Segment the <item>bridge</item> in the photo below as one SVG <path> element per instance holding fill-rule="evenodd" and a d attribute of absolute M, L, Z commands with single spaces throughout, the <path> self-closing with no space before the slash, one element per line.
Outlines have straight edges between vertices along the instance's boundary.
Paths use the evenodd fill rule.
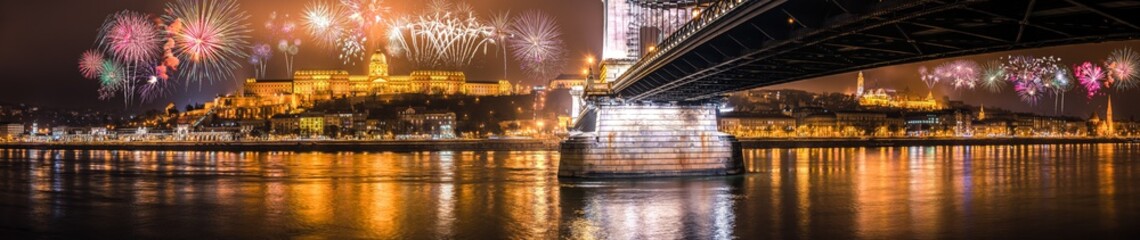
<path fill-rule="evenodd" d="M 716 132 L 715 101 L 725 93 L 869 68 L 943 58 L 1002 51 L 1074 44 L 1137 39 L 1140 34 L 1140 0 L 888 0 L 870 1 L 814 0 L 603 0 L 606 10 L 602 79 L 606 82 L 606 91 L 587 91 L 587 105 L 578 125 L 582 133 L 576 134 L 563 143 L 563 176 L 638 176 L 731 174 L 739 171 L 739 151 L 732 136 Z"/>

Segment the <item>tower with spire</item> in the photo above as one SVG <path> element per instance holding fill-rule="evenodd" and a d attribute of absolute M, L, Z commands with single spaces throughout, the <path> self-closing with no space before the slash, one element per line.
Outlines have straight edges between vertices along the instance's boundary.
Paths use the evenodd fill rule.
<path fill-rule="evenodd" d="M 857 98 L 861 98 L 864 91 L 864 78 L 863 73 L 861 70 L 858 74 L 857 81 L 857 88 L 855 93 L 855 97 Z"/>
<path fill-rule="evenodd" d="M 1107 131 L 1106 135 L 1109 136 L 1113 136 L 1115 133 L 1112 104 L 1111 96 L 1108 96 L 1107 111 L 1106 109 L 1105 121 L 1107 129 Z"/>
<path fill-rule="evenodd" d="M 979 121 L 984 120 L 985 120 L 986 116 L 984 106 L 984 104 L 983 103 L 980 107 L 980 109 L 977 118 Z"/>

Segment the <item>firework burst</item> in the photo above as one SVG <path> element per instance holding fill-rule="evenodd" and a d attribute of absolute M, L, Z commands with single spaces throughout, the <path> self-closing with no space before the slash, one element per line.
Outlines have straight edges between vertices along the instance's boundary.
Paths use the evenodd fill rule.
<path fill-rule="evenodd" d="M 138 91 L 142 102 L 151 102 L 160 98 L 168 96 L 172 93 L 171 89 L 173 89 L 169 81 L 162 80 L 156 76 L 152 75 L 146 77 L 145 81 L 139 89 Z"/>
<path fill-rule="evenodd" d="M 934 72 L 938 75 L 940 79 L 946 79 L 951 81 L 952 86 L 956 89 L 974 89 L 978 83 L 981 70 L 979 66 L 976 62 L 968 60 L 956 60 L 941 65 L 936 68 Z"/>
<path fill-rule="evenodd" d="M 483 25 L 472 13 L 461 14 L 448 11 L 439 12 L 433 11 L 411 19 L 403 19 L 394 21 L 390 27 L 389 39 L 390 53 L 396 56 L 404 56 L 417 66 L 447 69 L 460 69 L 469 65 L 473 58 L 481 51 L 486 52 L 487 44 L 494 42 L 490 35 L 494 32 L 491 27 Z"/>
<path fill-rule="evenodd" d="M 927 90 L 934 90 L 934 85 L 935 85 L 942 81 L 942 75 L 935 72 L 931 72 L 926 66 L 919 66 L 919 80 L 922 80 L 922 83 L 927 83 Z"/>
<path fill-rule="evenodd" d="M 561 39 L 561 32 L 553 17 L 538 11 L 529 11 L 521 14 L 516 18 L 511 26 L 511 31 L 515 36 L 507 40 L 509 47 L 512 51 L 515 59 L 522 63 L 522 68 L 530 77 L 538 79 L 549 79 L 560 72 L 565 56 L 564 45 Z"/>
<path fill-rule="evenodd" d="M 126 74 L 123 67 L 117 63 L 111 60 L 106 60 L 108 61 L 103 61 L 100 72 L 99 79 L 102 86 L 107 87 L 112 87 L 120 85 L 126 78 Z"/>
<path fill-rule="evenodd" d="M 508 12 L 502 12 L 497 14 L 494 14 L 488 22 L 488 26 L 493 29 L 492 37 L 493 43 L 499 46 L 502 54 L 501 56 L 503 60 L 503 78 L 506 79 L 507 69 L 507 48 L 506 39 L 511 36 L 509 29 L 511 28 L 510 13 Z"/>
<path fill-rule="evenodd" d="M 1022 100 L 1032 105 L 1036 105 L 1041 96 L 1045 95 L 1047 88 L 1046 80 L 1055 76 L 1055 72 L 1062 68 L 1058 65 L 1061 59 L 1052 56 L 1038 58 L 1030 56 L 1007 56 L 1002 67 L 1005 73 L 1006 79 L 1012 83 L 1014 90 L 1018 93 Z"/>
<path fill-rule="evenodd" d="M 1140 63 L 1140 55 L 1128 48 L 1114 50 L 1105 62 L 1106 70 L 1106 87 L 1115 87 L 1121 90 L 1125 90 L 1133 88 L 1137 86 L 1137 76 L 1138 78 L 1137 68 Z"/>
<path fill-rule="evenodd" d="M 234 0 L 181 0 L 166 4 L 167 14 L 164 18 L 168 22 L 181 22 L 182 28 L 174 38 L 176 44 L 173 53 L 185 63 L 181 74 L 187 80 L 201 83 L 207 81 L 211 83 L 215 80 L 232 78 L 234 70 L 240 67 L 239 59 L 243 59 L 247 57 L 245 50 L 250 30 L 245 22 L 248 16 Z"/>
<path fill-rule="evenodd" d="M 992 61 L 985 64 L 983 68 L 984 69 L 982 77 L 980 80 L 982 86 L 989 91 L 993 93 L 1000 93 L 1006 85 L 1006 81 L 1005 70 L 998 61 Z"/>
<path fill-rule="evenodd" d="M 266 68 L 268 61 L 272 58 L 273 54 L 272 47 L 265 43 L 258 43 L 253 45 L 251 49 L 250 59 L 250 63 L 254 66 L 255 76 L 258 78 L 264 78 L 266 72 Z"/>
<path fill-rule="evenodd" d="M 340 5 L 319 0 L 319 1 L 310 2 L 306 7 L 303 15 L 304 25 L 310 35 L 315 41 L 316 45 L 320 47 L 334 47 L 343 34 L 344 29 L 347 22 L 346 11 Z"/>
<path fill-rule="evenodd" d="M 121 62 L 128 63 L 135 63 L 154 58 L 158 52 L 159 48 L 160 35 L 158 27 L 149 20 L 145 14 L 126 10 L 110 15 L 100 30 L 100 44 L 111 54 L 113 58 Z"/>
<path fill-rule="evenodd" d="M 1036 105 L 1047 89 L 1042 82 L 1036 81 L 1021 81 L 1014 83 L 1014 89 L 1022 101 L 1030 104 L 1031 105 Z"/>
<path fill-rule="evenodd" d="M 1089 62 L 1085 62 L 1074 66 L 1073 72 L 1079 82 L 1085 89 L 1089 99 L 1098 94 L 1102 87 L 1102 81 L 1104 81 L 1105 73 L 1101 67 Z"/>
<path fill-rule="evenodd" d="M 90 79 L 94 79 L 98 78 L 102 72 L 104 61 L 104 57 L 102 53 L 98 51 L 94 50 L 88 50 L 83 53 L 80 58 L 79 63 L 79 69 L 81 74 L 86 78 Z"/>

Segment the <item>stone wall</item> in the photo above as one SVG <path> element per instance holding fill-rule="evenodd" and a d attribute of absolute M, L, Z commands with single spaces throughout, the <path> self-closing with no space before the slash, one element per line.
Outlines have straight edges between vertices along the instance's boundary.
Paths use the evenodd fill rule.
<path fill-rule="evenodd" d="M 653 105 L 598 106 L 594 121 L 596 132 L 575 133 L 562 143 L 559 176 L 566 177 L 635 177 L 739 174 L 743 168 L 740 145 L 733 136 L 717 131 L 716 107 L 710 105 L 682 106 L 661 104 Z"/>

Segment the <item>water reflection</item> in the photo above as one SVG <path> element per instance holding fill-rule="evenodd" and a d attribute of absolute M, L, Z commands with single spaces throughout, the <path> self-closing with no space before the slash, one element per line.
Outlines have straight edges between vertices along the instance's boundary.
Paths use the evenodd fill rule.
<path fill-rule="evenodd" d="M 558 152 L 516 152 L 310 153 L 276 152 L 259 153 L 150 151 L 0 150 L 0 215 L 0 235 L 17 237 L 80 238 L 87 236 L 119 236 L 131 238 L 165 238 L 183 236 L 202 238 L 432 238 L 591 239 L 855 238 L 872 239 L 992 238 L 1120 238 L 1140 235 L 1139 175 L 1140 144 L 1068 145 L 852 148 L 788 149 L 746 149 L 748 176 L 601 181 L 560 181 L 556 176 Z"/>

